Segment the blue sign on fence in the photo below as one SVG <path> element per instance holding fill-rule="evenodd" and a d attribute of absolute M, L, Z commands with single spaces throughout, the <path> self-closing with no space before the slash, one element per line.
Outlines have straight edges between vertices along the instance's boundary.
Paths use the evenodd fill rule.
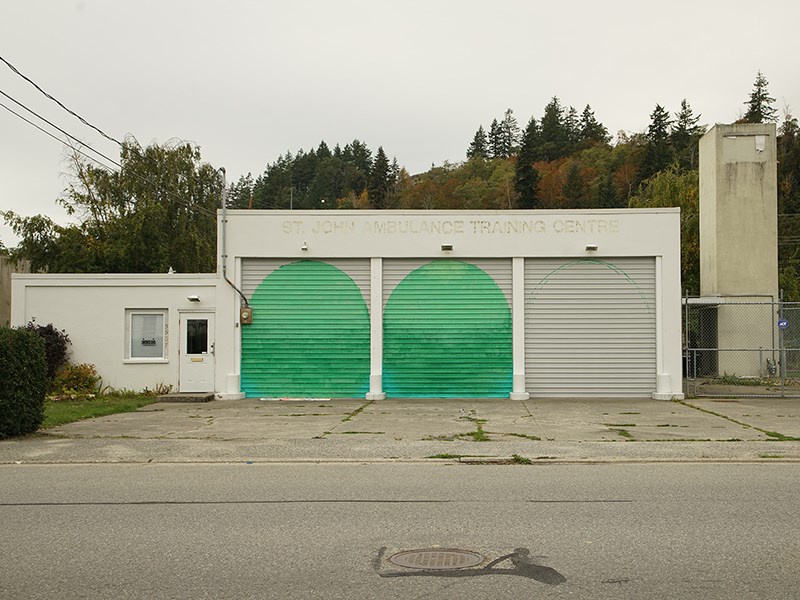
<path fill-rule="evenodd" d="M 789 323 L 787 319 L 782 319 L 778 320 L 778 327 L 783 330 L 787 329 L 789 325 Z"/>

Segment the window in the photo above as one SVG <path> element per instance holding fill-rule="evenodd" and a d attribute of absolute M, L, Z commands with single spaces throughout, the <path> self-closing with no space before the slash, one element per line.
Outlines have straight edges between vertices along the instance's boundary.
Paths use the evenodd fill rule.
<path fill-rule="evenodd" d="M 167 357 L 167 310 L 126 310 L 126 326 L 127 338 L 126 359 L 143 362 L 156 361 L 165 361 Z"/>

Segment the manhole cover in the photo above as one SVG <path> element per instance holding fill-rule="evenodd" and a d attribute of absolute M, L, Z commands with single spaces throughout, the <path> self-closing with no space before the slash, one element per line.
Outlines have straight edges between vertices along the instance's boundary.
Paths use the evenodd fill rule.
<path fill-rule="evenodd" d="M 469 568 L 481 564 L 485 559 L 483 555 L 473 552 L 455 549 L 423 549 L 399 552 L 389 557 L 388 561 L 393 564 L 402 567 L 427 570 L 443 570 Z"/>

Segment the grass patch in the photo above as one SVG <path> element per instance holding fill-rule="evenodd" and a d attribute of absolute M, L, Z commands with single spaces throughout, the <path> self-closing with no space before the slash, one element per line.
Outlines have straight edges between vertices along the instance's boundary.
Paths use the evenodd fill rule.
<path fill-rule="evenodd" d="M 157 396 L 131 393 L 133 394 L 120 395 L 98 396 L 88 399 L 54 401 L 46 400 L 45 405 L 45 418 L 41 428 L 46 429 L 86 419 L 100 417 L 118 413 L 131 412 L 139 408 L 156 402 Z"/>
<path fill-rule="evenodd" d="M 433 455 L 428 456 L 425 458 L 434 459 L 459 459 L 468 455 L 457 454 L 445 453 L 440 453 Z"/>
<path fill-rule="evenodd" d="M 636 425 L 637 424 L 629 423 L 623 423 L 619 424 L 611 423 L 604 423 L 605 426 L 619 428 L 631 427 L 635 427 Z"/>

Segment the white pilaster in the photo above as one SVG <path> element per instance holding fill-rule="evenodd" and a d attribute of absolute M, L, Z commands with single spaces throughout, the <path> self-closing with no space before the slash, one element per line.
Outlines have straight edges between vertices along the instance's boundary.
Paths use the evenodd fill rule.
<path fill-rule="evenodd" d="M 383 400 L 387 395 L 383 392 L 382 385 L 383 331 L 382 320 L 383 306 L 382 299 L 382 258 L 371 258 L 370 291 L 370 325 L 371 329 L 370 344 L 370 389 L 366 396 L 367 400 Z"/>
<path fill-rule="evenodd" d="M 518 257 L 512 259 L 512 342 L 513 364 L 512 391 L 509 397 L 514 400 L 526 400 L 530 398 L 530 394 L 526 391 L 525 374 L 525 313 L 524 268 L 524 258 Z"/>

